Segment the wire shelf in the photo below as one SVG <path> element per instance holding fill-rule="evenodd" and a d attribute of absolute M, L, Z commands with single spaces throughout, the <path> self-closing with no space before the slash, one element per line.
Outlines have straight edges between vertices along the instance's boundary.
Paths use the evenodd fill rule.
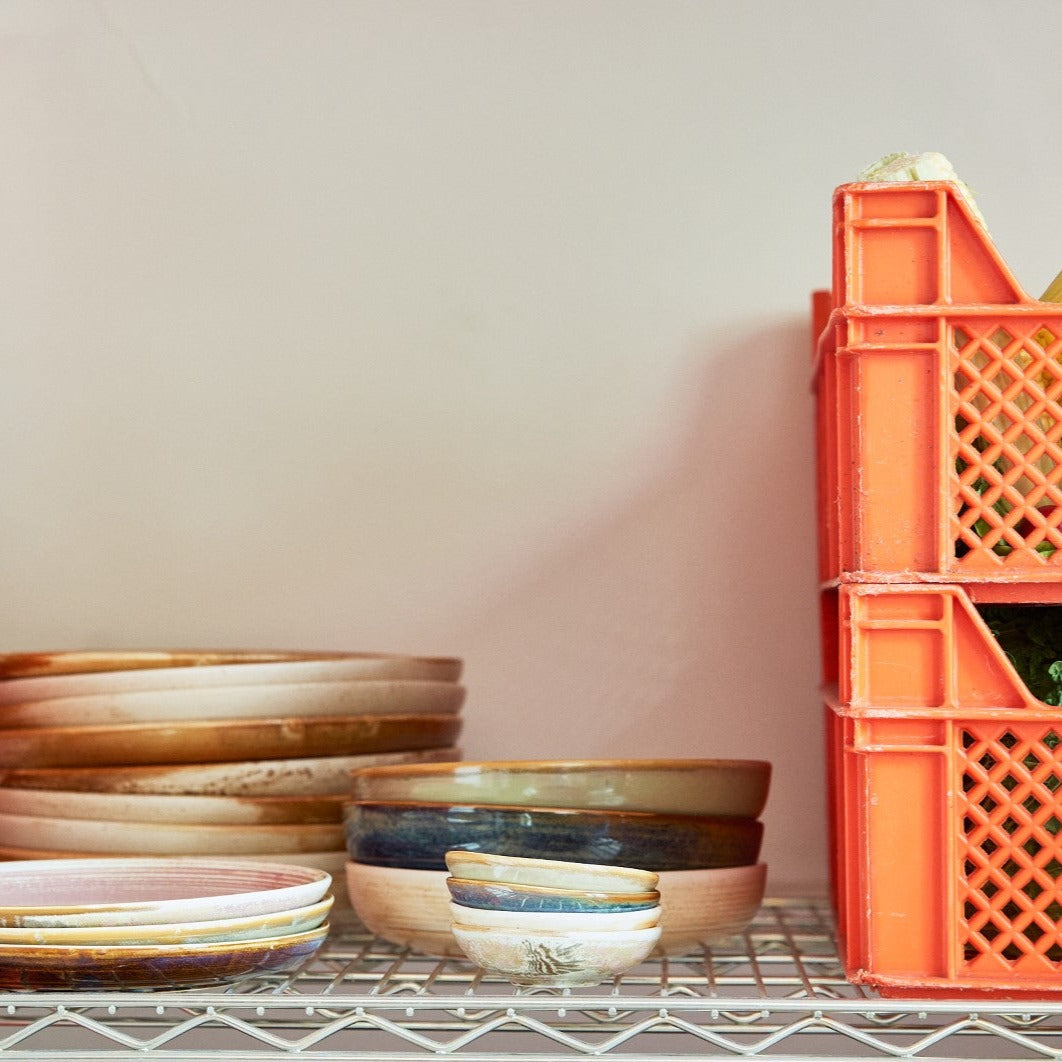
<path fill-rule="evenodd" d="M 264 976 L 222 990 L 0 994 L 0 1055 L 10 1059 L 157 1057 L 178 1060 L 372 1059 L 408 1062 L 449 1055 L 467 1062 L 550 1062 L 584 1056 L 721 1059 L 764 1056 L 772 1059 L 997 1058 L 1062 1059 L 1062 1002 L 1023 1004 L 939 1000 L 900 1004 L 880 999 L 844 980 L 826 903 L 812 899 L 768 900 L 744 935 L 696 954 L 650 961 L 606 985 L 588 989 L 517 989 L 464 961 L 427 959 L 371 937 L 355 924 L 338 925 L 318 955 L 290 974 Z"/>

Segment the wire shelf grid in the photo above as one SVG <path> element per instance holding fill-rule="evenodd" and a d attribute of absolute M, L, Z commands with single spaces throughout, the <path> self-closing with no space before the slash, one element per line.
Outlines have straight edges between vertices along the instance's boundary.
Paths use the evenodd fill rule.
<path fill-rule="evenodd" d="M 851 1059 L 1062 1058 L 1062 1002 L 971 1004 L 969 1000 L 885 1001 L 844 979 L 827 905 L 819 899 L 768 900 L 744 935 L 695 954 L 654 959 L 605 985 L 584 989 L 518 989 L 463 960 L 426 958 L 371 937 L 355 923 L 339 924 L 319 953 L 293 972 L 261 976 L 220 990 L 0 994 L 0 1056 L 12 1059 L 158 1057 L 176 1060 L 371 1059 L 407 1062 L 448 1055 L 466 1062 L 545 1062 L 611 1055 L 631 1059 L 767 1057 L 778 1061 L 832 1057 Z"/>

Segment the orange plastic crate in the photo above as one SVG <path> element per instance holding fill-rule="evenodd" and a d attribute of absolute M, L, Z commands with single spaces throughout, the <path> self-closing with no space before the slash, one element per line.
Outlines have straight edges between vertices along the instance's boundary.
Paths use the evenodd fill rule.
<path fill-rule="evenodd" d="M 823 599 L 823 644 L 836 647 L 836 685 L 827 685 L 826 720 L 832 885 L 848 978 L 894 996 L 954 995 L 958 991 L 1000 998 L 1062 994 L 1062 711 L 1037 700 L 1027 689 L 961 586 L 867 583 L 844 585 Z"/>
<path fill-rule="evenodd" d="M 872 581 L 980 582 L 982 598 L 1034 597 L 1036 584 L 1058 580 L 1062 565 L 1062 306 L 1031 299 L 1020 287 L 962 197 L 947 181 L 889 184 L 853 184 L 840 187 L 834 195 L 834 274 L 832 291 L 816 297 L 817 350 L 815 372 L 819 474 L 820 572 L 823 582 Z"/>

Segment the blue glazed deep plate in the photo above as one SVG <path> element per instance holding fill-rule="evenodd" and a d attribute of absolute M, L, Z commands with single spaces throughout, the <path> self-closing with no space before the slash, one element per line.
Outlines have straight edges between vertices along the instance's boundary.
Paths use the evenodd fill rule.
<path fill-rule="evenodd" d="M 567 913 L 599 913 L 647 910 L 659 905 L 659 891 L 627 894 L 596 892 L 448 877 L 447 883 L 452 899 L 463 906 L 489 910 Z"/>
<path fill-rule="evenodd" d="M 137 946 L 0 945 L 0 989 L 15 991 L 109 990 L 134 991 L 154 989 L 178 989 L 224 985 L 265 972 L 287 972 L 309 959 L 322 946 L 330 930 L 327 924 L 311 931 L 250 941 Z"/>
<path fill-rule="evenodd" d="M 373 865 L 437 870 L 446 868 L 445 853 L 452 849 L 650 869 L 654 871 L 740 866 L 757 862 L 762 838 L 763 824 L 753 819 L 680 816 L 636 812 L 435 803 L 351 801 L 344 805 L 344 825 L 348 852 L 352 860 Z"/>

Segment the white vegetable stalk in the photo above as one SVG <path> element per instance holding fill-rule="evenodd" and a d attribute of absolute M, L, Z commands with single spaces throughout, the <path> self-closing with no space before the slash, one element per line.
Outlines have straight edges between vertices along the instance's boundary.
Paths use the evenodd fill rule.
<path fill-rule="evenodd" d="M 900 152 L 887 155 L 863 170 L 858 177 L 859 182 L 893 182 L 943 180 L 950 181 L 964 198 L 975 218 L 987 232 L 985 220 L 968 185 L 961 180 L 949 160 L 942 154 L 935 152 L 912 154 Z M 1041 301 L 1062 303 L 1062 271 L 1041 296 Z M 1056 471 L 1056 462 L 1044 455 L 1030 464 L 1047 478 Z M 1024 475 L 1013 484 L 1024 497 L 1036 490 L 1036 484 Z M 1032 405 L 1033 399 L 1022 390 L 1012 402 L 1024 415 Z M 1032 360 L 1032 355 L 1021 349 L 1010 358 L 1018 368 L 1025 370 Z M 1034 419 L 1037 427 L 1046 434 L 1057 422 L 1049 414 L 1042 414 Z M 1011 427 L 1012 419 L 1004 414 L 993 419 L 992 424 L 1001 434 Z M 1034 443 L 1022 432 L 1013 444 L 1024 456 Z M 1057 338 L 1044 328 L 1034 338 L 1039 345 L 1045 348 Z M 982 412 L 989 406 L 989 399 L 979 392 L 971 403 Z M 1036 381 L 1045 390 L 1051 384 L 1051 375 L 1045 372 Z"/>

